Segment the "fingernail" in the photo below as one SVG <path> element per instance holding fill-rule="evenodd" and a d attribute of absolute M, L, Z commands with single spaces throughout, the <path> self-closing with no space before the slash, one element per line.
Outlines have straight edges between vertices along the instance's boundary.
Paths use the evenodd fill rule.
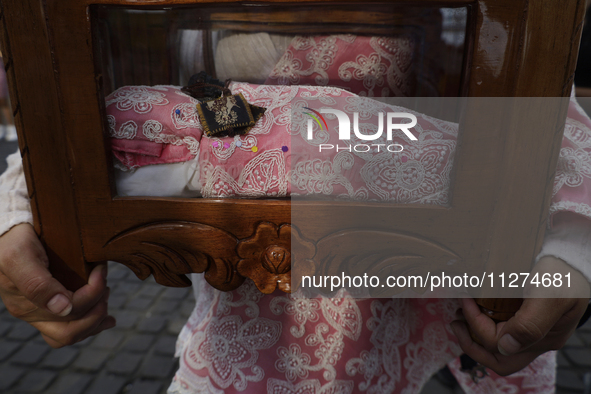
<path fill-rule="evenodd" d="M 519 351 L 522 346 L 518 341 L 509 334 L 505 334 L 499 341 L 498 345 L 498 349 L 501 354 L 507 356 L 511 355 Z"/>
<path fill-rule="evenodd" d="M 51 312 L 57 315 L 62 317 L 66 316 L 70 313 L 72 309 L 72 305 L 68 298 L 61 294 L 57 294 L 48 302 L 47 307 Z"/>

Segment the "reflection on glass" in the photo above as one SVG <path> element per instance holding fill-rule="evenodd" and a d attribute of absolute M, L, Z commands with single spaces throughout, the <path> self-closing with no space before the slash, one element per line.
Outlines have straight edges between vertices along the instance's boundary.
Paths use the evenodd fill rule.
<path fill-rule="evenodd" d="M 191 197 L 290 197 L 292 188 L 294 160 L 302 152 L 294 152 L 294 136 L 302 135 L 300 127 L 292 123 L 292 111 L 298 98 L 323 97 L 317 104 L 328 105 L 340 96 L 367 97 L 370 102 L 383 97 L 439 97 L 463 95 L 463 70 L 465 66 L 465 33 L 469 14 L 467 8 L 416 7 L 399 5 L 320 5 L 245 6 L 239 5 L 179 7 L 146 10 L 108 6 L 91 6 L 96 64 L 105 101 L 118 195 Z M 187 85 L 191 76 L 201 71 L 223 82 L 230 80 L 232 95 L 241 92 L 249 104 L 266 108 L 265 115 L 245 134 L 230 128 L 235 135 L 206 135 L 195 107 L 201 101 L 186 95 L 179 88 Z M 216 118 L 231 117 L 238 107 L 224 106 L 226 113 L 214 113 Z M 457 113 L 448 114 L 439 109 L 430 114 L 454 121 Z M 400 154 L 392 153 L 392 160 L 404 160 Z M 323 159 L 334 162 L 336 153 Z M 416 101 L 409 100 L 409 106 L 416 108 Z M 362 174 L 348 174 L 355 178 L 363 178 Z"/>

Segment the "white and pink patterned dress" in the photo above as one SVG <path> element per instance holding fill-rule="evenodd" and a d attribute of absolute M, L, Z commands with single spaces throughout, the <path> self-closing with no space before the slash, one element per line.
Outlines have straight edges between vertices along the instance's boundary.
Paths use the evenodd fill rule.
<path fill-rule="evenodd" d="M 231 293 L 221 293 L 203 282 L 198 297 L 198 305 L 179 338 L 177 354 L 180 358 L 180 367 L 169 393 L 224 393 L 243 392 L 290 393 L 417 393 L 432 375 L 447 364 L 467 393 L 553 393 L 556 369 L 554 351 L 540 356 L 525 369 L 508 377 L 500 377 L 493 373 L 475 385 L 468 374 L 461 372 L 458 357 L 462 352 L 449 326 L 459 305 L 456 299 L 355 299 L 343 292 L 336 298 L 321 297 L 307 298 L 278 292 L 263 296 L 250 281 Z M 259 195 L 266 193 L 320 193 L 363 199 L 446 204 L 449 181 L 449 159 L 455 148 L 455 133 L 448 123 L 437 123 L 425 117 L 419 122 L 423 127 L 421 144 L 405 163 L 399 157 L 389 165 L 395 167 L 414 162 L 412 169 L 423 174 L 421 185 L 400 185 L 393 191 L 385 181 L 377 182 L 374 177 L 345 177 L 339 171 L 337 156 L 322 162 L 322 177 L 291 167 L 291 182 L 278 183 L 271 189 L 254 189 L 239 180 L 251 179 L 254 173 L 231 176 L 226 164 L 229 158 L 213 152 L 203 153 L 209 148 L 202 141 L 203 193 L 234 195 Z M 576 102 L 572 100 L 556 176 L 551 212 L 570 211 L 591 219 L 588 190 L 591 185 L 591 122 Z M 374 174 L 373 168 L 379 168 L 379 155 L 354 155 L 345 151 L 349 172 Z M 277 168 L 270 175 L 280 175 L 282 166 L 289 168 L 290 160 L 277 151 L 270 168 Z M 322 96 L 316 88 L 292 88 L 290 100 L 299 94 L 308 97 L 315 94 L 328 101 L 330 94 Z M 282 127 L 280 103 L 269 110 L 274 126 L 261 125 L 258 129 Z M 255 132 L 250 138 L 266 152 L 278 144 Z M 235 84 L 234 88 L 248 94 L 257 103 L 254 93 L 259 87 Z M 249 164 L 251 152 L 245 148 L 242 160 Z M 290 135 L 298 134 L 292 127 Z M 322 159 L 310 157 L 309 161 Z"/>
<path fill-rule="evenodd" d="M 447 364 L 467 393 L 554 393 L 555 369 L 554 351 L 541 356 L 520 372 L 504 378 L 493 374 L 474 385 L 468 375 L 459 371 L 458 355 L 462 353 L 449 326 L 459 305 L 456 299 L 355 299 L 344 292 L 333 298 L 290 295 L 280 292 L 263 296 L 250 280 L 232 292 L 220 292 L 207 285 L 201 276 L 195 275 L 197 305 L 176 343 L 180 367 L 169 389 L 169 393 L 293 393 L 308 394 L 373 393 L 417 393 L 432 374 Z M 309 161 L 321 160 L 320 165 L 304 167 L 288 175 L 294 147 L 285 143 L 298 140 L 301 130 L 294 130 L 289 121 L 290 105 L 299 98 L 313 99 L 329 107 L 336 96 L 359 103 L 359 96 L 377 96 L 386 90 L 404 92 L 413 85 L 400 80 L 407 70 L 406 53 L 387 42 L 382 50 L 376 50 L 353 59 L 334 60 L 341 43 L 354 44 L 352 37 L 325 37 L 296 41 L 269 79 L 301 83 L 306 78 L 320 85 L 326 85 L 336 69 L 338 78 L 356 80 L 357 92 L 321 87 L 233 85 L 232 89 L 249 95 L 249 99 L 268 108 L 268 112 L 249 136 L 205 141 L 190 108 L 195 103 L 172 87 L 129 87 L 107 99 L 107 107 L 113 145 L 124 165 L 133 168 L 158 163 L 174 163 L 201 155 L 203 194 L 215 196 L 248 195 L 327 194 L 353 199 L 442 204 L 446 202 L 451 152 L 455 147 L 455 131 L 446 124 L 424 117 L 421 121 L 421 150 L 405 158 L 374 155 L 336 155 L 328 160 L 310 156 Z M 574 100 L 570 105 L 555 182 L 551 213 L 570 211 L 591 220 L 591 122 Z M 19 223 L 32 221 L 21 164 L 16 155 L 11 158 L 9 170 L 0 180 L 0 234 Z M 373 163 L 384 158 L 412 185 L 400 182 L 394 187 Z M 589 267 L 577 266 L 591 278 Z M 317 174 L 308 168 L 324 169 Z M 320 133 L 317 138 L 332 138 Z"/>
<path fill-rule="evenodd" d="M 374 117 L 387 106 L 367 97 L 393 94 L 412 95 L 412 39 L 393 42 L 374 37 L 360 43 L 355 36 L 296 37 L 264 85 L 232 83 L 232 93 L 242 93 L 249 103 L 267 108 L 267 112 L 247 136 L 205 138 L 192 114 L 182 109 L 195 103 L 189 97 L 181 104 L 177 87 L 124 87 L 107 100 L 113 143 L 127 167 L 179 161 L 179 157 L 199 156 L 201 193 L 205 197 L 278 197 L 294 195 L 325 195 L 359 201 L 447 204 L 453 153 L 456 147 L 457 125 L 418 114 L 418 142 L 411 144 L 399 137 L 407 148 L 403 153 L 342 151 L 328 156 L 318 154 L 318 144 L 336 142 L 336 135 L 316 128 L 313 141 L 305 139 L 305 120 L 296 108 L 315 103 L 315 108 L 336 108 L 359 112 L 363 121 L 376 124 Z M 492 374 L 475 385 L 460 369 L 458 357 L 462 352 L 449 326 L 460 303 L 454 299 L 356 299 L 344 292 L 333 298 L 290 295 L 278 291 L 265 296 L 248 280 L 235 291 L 224 293 L 212 288 L 198 275 L 197 307 L 179 336 L 177 350 L 181 365 L 168 393 L 265 393 L 274 394 L 417 393 L 432 375 L 447 364 L 467 393 L 554 393 L 555 363 L 553 351 L 541 356 L 522 371 L 505 378 Z M 570 106 L 555 182 L 551 214 L 568 210 L 591 220 L 591 122 L 573 99 Z M 163 113 L 146 118 L 148 109 L 161 106 Z M 133 102 L 128 98 L 147 93 L 144 102 Z M 174 145 L 180 153 L 168 155 Z M 132 120 L 136 126 L 119 127 Z M 327 86 L 344 86 L 346 90 Z M 272 86 L 276 83 L 293 86 Z M 327 116 L 329 123 L 337 120 Z"/>

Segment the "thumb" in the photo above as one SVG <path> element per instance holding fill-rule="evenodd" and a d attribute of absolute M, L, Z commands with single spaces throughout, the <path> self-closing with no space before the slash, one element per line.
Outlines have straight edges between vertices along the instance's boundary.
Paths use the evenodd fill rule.
<path fill-rule="evenodd" d="M 32 227 L 26 223 L 14 227 L 0 238 L 0 271 L 7 277 L 23 296 L 37 306 L 59 316 L 66 316 L 72 311 L 72 293 L 68 290 L 52 276 L 48 269 L 48 258 L 42 245 Z"/>
<path fill-rule="evenodd" d="M 535 298 L 526 298 L 514 317 L 508 320 L 499 333 L 498 349 L 501 354 L 506 356 L 514 354 L 527 348 L 544 338 L 555 325 L 565 312 L 563 303 L 567 301 L 563 299 Z"/>

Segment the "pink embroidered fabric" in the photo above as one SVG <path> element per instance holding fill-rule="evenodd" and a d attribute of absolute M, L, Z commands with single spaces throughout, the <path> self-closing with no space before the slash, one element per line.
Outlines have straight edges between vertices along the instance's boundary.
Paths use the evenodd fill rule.
<path fill-rule="evenodd" d="M 320 195 L 359 201 L 383 201 L 397 203 L 421 203 L 443 205 L 447 204 L 452 160 L 456 145 L 458 125 L 414 112 L 418 122 L 413 131 L 418 140 L 411 142 L 401 133 L 388 142 L 384 131 L 381 138 L 371 141 L 371 145 L 399 143 L 404 146 L 404 152 L 387 154 L 374 148 L 371 152 L 339 151 L 319 152 L 319 144 L 339 145 L 368 143 L 351 133 L 351 141 L 340 141 L 336 132 L 329 133 L 313 122 L 313 140 L 307 140 L 307 116 L 303 107 L 326 108 L 359 113 L 361 133 L 374 134 L 380 112 L 408 112 L 407 109 L 391 106 L 335 88 L 304 86 L 273 86 L 242 83 L 231 83 L 233 93 L 241 92 L 252 104 L 266 106 L 267 112 L 248 135 L 212 139 L 202 138 L 199 157 L 203 197 L 242 197 Z M 550 212 L 571 211 L 591 219 L 590 193 L 591 189 L 591 121 L 576 101 L 571 99 L 556 175 Z M 338 120 L 328 113 L 325 117 L 329 130 L 338 130 Z"/>
<path fill-rule="evenodd" d="M 278 292 L 264 297 L 250 281 L 231 293 L 220 293 L 203 282 L 195 311 L 179 337 L 177 354 L 180 358 L 180 367 L 169 393 L 224 393 L 247 392 L 286 393 L 417 393 L 432 374 L 447 363 L 466 393 L 510 392 L 515 393 L 553 393 L 556 369 L 554 352 L 542 355 L 522 371 L 508 377 L 493 374 L 476 384 L 461 370 L 457 356 L 462 352 L 448 326 L 459 304 L 454 299 L 373 299 L 357 300 L 344 293 L 335 298 L 315 297 L 310 299 Z M 379 155 L 355 154 L 345 151 L 323 159 L 315 155 L 318 149 L 299 149 L 296 144 L 308 143 L 304 136 L 304 116 L 287 121 L 291 106 L 315 99 L 320 106 L 334 107 L 337 98 L 369 118 L 382 111 L 380 104 L 338 89 L 315 87 L 274 87 L 235 83 L 232 88 L 259 104 L 265 103 L 269 107 L 267 118 L 257 128 L 248 142 L 243 136 L 217 140 L 217 153 L 205 139 L 202 144 L 203 168 L 212 167 L 203 173 L 205 193 L 237 195 L 251 189 L 232 189 L 248 179 L 259 181 L 262 188 L 279 173 L 273 170 L 266 173 L 249 171 L 257 155 L 247 148 L 260 145 L 259 157 L 268 148 L 290 143 L 288 154 L 274 156 L 275 163 L 292 161 L 291 186 L 287 183 L 288 193 L 341 195 L 345 198 L 387 200 L 441 204 L 446 202 L 450 160 L 454 152 L 457 126 L 418 114 L 420 135 L 415 151 L 408 151 L 407 155 L 391 154 L 387 163 L 373 160 Z M 589 147 L 583 143 L 591 140 L 591 122 L 573 99 L 571 103 L 551 211 L 571 210 L 591 218 L 587 209 L 586 188 L 590 181 Z M 221 157 L 223 143 L 235 147 L 238 140 L 245 149 L 241 150 L 242 166 L 226 167 L 232 157 Z M 318 127 L 313 143 L 330 143 L 333 136 L 323 134 Z M 265 167 L 258 162 L 259 168 L 282 168 L 269 161 Z M 227 168 L 245 168 L 233 177 Z M 384 171 L 396 171 L 397 177 Z M 326 116 L 328 123 L 337 121 Z M 299 162 L 308 162 L 299 169 Z M 355 177 L 350 174 L 367 174 Z"/>
<path fill-rule="evenodd" d="M 233 83 L 229 86 L 233 94 L 241 93 L 250 104 L 267 108 L 265 114 L 250 131 L 247 135 L 221 138 L 203 138 L 200 148 L 199 160 L 201 173 L 200 177 L 202 186 L 202 197 L 261 197 L 265 196 L 282 197 L 290 194 L 289 180 L 288 176 L 291 165 L 291 157 L 292 151 L 290 130 L 291 102 L 299 88 L 276 86 L 257 85 L 242 83 Z"/>
<path fill-rule="evenodd" d="M 198 101 L 181 92 L 180 88 L 171 86 L 125 86 L 110 94 L 106 99 L 106 109 L 113 155 L 127 168 L 135 168 L 147 165 L 188 161 L 197 155 L 202 133 L 195 107 Z"/>
<path fill-rule="evenodd" d="M 388 154 L 342 151 L 320 156 L 317 148 L 319 143 L 336 144 L 337 137 L 314 125 L 314 140 L 306 140 L 307 118 L 299 109 L 313 101 L 315 109 L 333 108 L 360 113 L 361 123 L 376 124 L 377 113 L 386 111 L 383 104 L 360 96 L 411 95 L 413 90 L 411 71 L 415 43 L 410 39 L 384 43 L 379 37 L 329 36 L 295 39 L 264 85 L 232 83 L 233 94 L 241 92 L 251 104 L 267 107 L 267 112 L 247 136 L 203 138 L 194 111 L 195 101 L 172 87 L 123 87 L 106 99 L 114 155 L 128 168 L 187 160 L 199 154 L 203 197 L 254 197 L 300 195 L 328 195 L 343 199 L 445 204 L 458 126 L 418 114 L 417 141 L 410 143 L 401 136 L 393 141 L 405 145 L 405 152 Z M 545 353 L 519 373 L 504 378 L 492 374 L 476 385 L 460 370 L 457 358 L 461 351 L 449 326 L 459 305 L 455 299 L 355 299 L 344 292 L 333 298 L 290 295 L 279 292 L 263 296 L 249 280 L 233 292 L 223 293 L 213 289 L 198 275 L 193 279 L 201 282 L 197 304 L 176 345 L 181 365 L 168 393 L 270 393 L 275 394 L 416 393 L 437 370 L 448 364 L 466 393 L 554 393 L 555 365 L 554 353 Z M 591 183 L 591 122 L 573 99 L 570 106 L 555 182 L 551 212 L 572 211 L 591 219 L 590 193 Z M 330 130 L 335 129 L 336 117 L 325 115 Z M 270 86 L 283 83 L 320 86 Z M 323 85 L 344 86 L 344 90 Z"/>
<path fill-rule="evenodd" d="M 347 113 L 358 112 L 362 134 L 373 134 L 382 114 L 386 112 L 408 112 L 407 109 L 385 105 L 373 99 L 361 97 L 338 88 L 299 86 L 275 86 L 234 83 L 230 85 L 233 93 L 241 92 L 250 103 L 268 108 L 265 115 L 247 136 L 202 139 L 199 158 L 203 197 L 248 197 L 302 195 L 324 195 L 359 201 L 384 201 L 400 203 L 426 203 L 443 205 L 447 203 L 453 153 L 457 136 L 457 125 L 416 113 L 418 123 L 415 128 L 418 141 L 409 142 L 404 135 L 394 135 L 392 141 L 388 141 L 386 132 L 378 139 L 371 141 L 372 145 L 381 144 L 380 151 L 373 147 L 371 152 L 340 150 L 319 152 L 319 145 L 354 145 L 366 143 L 353 133 L 350 141 L 340 141 L 337 132 L 329 132 L 314 122 L 314 139 L 308 140 L 306 107 L 338 109 Z M 328 130 L 338 130 L 338 119 L 332 115 L 325 115 Z M 397 143 L 405 146 L 404 152 L 388 154 L 386 146 Z"/>
<path fill-rule="evenodd" d="M 321 297 L 306 298 L 299 294 L 289 295 L 278 291 L 270 295 L 262 295 L 250 280 L 233 292 L 224 293 L 213 289 L 202 281 L 195 310 L 179 336 L 176 355 L 180 357 L 180 367 L 168 391 L 172 394 L 225 393 L 317 394 L 322 393 L 417 393 L 431 376 L 448 363 L 467 393 L 509 392 L 514 393 L 554 393 L 555 355 L 547 352 L 518 374 L 503 378 L 493 374 L 476 385 L 459 368 L 457 358 L 462 352 L 449 326 L 459 305 L 456 299 L 355 299 L 343 291 L 333 298 Z"/>
<path fill-rule="evenodd" d="M 376 37 L 347 35 L 313 36 L 296 36 L 265 82 L 266 85 L 310 85 L 339 87 L 361 96 L 378 97 L 404 96 L 408 97 L 413 96 L 416 87 L 415 62 L 417 44 L 411 36 L 391 37 Z"/>
<path fill-rule="evenodd" d="M 555 393 L 556 365 L 556 351 L 551 351 L 540 356 L 536 359 L 526 368 L 507 377 L 502 377 L 489 370 L 489 377 L 480 381 L 476 384 L 469 375 L 461 371 L 460 361 L 458 357 L 448 364 L 449 368 L 466 394 L 508 393 Z"/>
<path fill-rule="evenodd" d="M 554 391 L 555 362 L 553 353 L 546 353 L 520 372 L 509 377 L 490 376 L 476 385 L 459 368 L 457 342 L 448 326 L 458 305 L 455 299 L 356 300 L 345 294 L 335 298 L 317 297 L 308 299 L 282 293 L 263 296 L 250 281 L 240 288 L 231 293 L 220 293 L 203 282 L 195 311 L 179 337 L 177 352 L 180 357 L 180 368 L 169 390 L 173 393 L 223 393 L 246 392 L 289 393 L 416 393 L 431 375 L 447 363 L 467 393 L 507 392 L 522 393 L 550 393 Z M 255 104 L 266 106 L 270 110 L 249 135 L 216 139 L 202 139 L 200 146 L 204 195 L 217 196 L 316 194 L 340 195 L 346 198 L 445 203 L 449 174 L 448 164 L 455 148 L 455 126 L 417 114 L 421 131 L 419 141 L 424 149 L 399 158 L 387 163 L 373 162 L 373 155 L 354 155 L 347 150 L 322 161 L 312 153 L 304 158 L 310 163 L 292 170 L 291 179 L 286 179 L 292 152 L 317 152 L 293 147 L 293 141 L 303 142 L 304 123 L 296 119 L 291 123 L 291 105 L 298 105 L 298 98 L 312 99 L 328 106 L 335 104 L 336 98 L 356 107 L 362 117 L 364 107 L 369 118 L 382 109 L 370 100 L 339 89 L 319 87 L 270 86 L 235 83 L 231 87 L 234 92 L 241 92 Z M 591 175 L 590 150 L 591 122 L 573 99 L 570 106 L 556 178 L 551 212 L 572 211 L 591 219 L 587 194 Z M 314 135 L 321 141 L 330 142 L 332 137 L 316 130 Z M 399 180 L 397 191 L 388 179 Z M 397 177 L 386 174 L 386 170 L 397 171 Z M 336 122 L 327 115 L 327 122 Z"/>
<path fill-rule="evenodd" d="M 561 211 L 571 211 L 591 219 L 591 204 L 589 200 L 591 193 L 591 120 L 575 99 L 571 99 L 565 128 L 564 135 L 555 177 L 553 192 L 554 196 L 550 210 L 551 215 Z"/>

